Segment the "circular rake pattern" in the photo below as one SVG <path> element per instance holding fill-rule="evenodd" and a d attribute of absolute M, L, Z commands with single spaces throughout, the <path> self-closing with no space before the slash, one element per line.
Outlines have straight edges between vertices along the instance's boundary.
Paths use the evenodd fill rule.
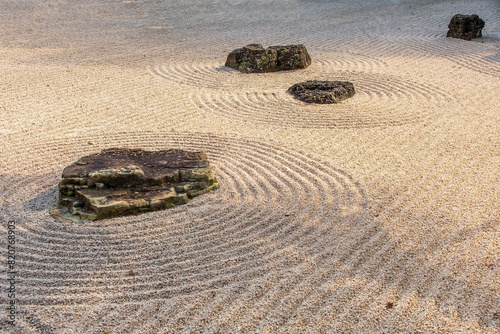
<path fill-rule="evenodd" d="M 200 88 L 223 89 L 242 89 L 249 85 L 245 80 L 253 77 L 260 79 L 279 75 L 290 72 L 281 72 L 261 74 L 245 74 L 224 66 L 225 59 L 215 59 L 192 63 L 158 63 L 151 65 L 148 69 L 152 74 L 176 83 Z M 309 75 L 315 71 L 331 70 L 354 71 L 374 71 L 389 66 L 384 61 L 359 54 L 348 52 L 337 52 L 312 56 L 312 64 L 304 70 L 290 71 L 298 74 Z"/>
<path fill-rule="evenodd" d="M 363 41 L 365 45 L 359 49 L 370 54 L 387 54 L 387 52 L 400 55 L 414 55 L 415 51 L 419 53 L 419 57 L 427 57 L 431 59 L 438 57 L 446 59 L 458 65 L 477 72 L 493 76 L 500 77 L 500 53 L 499 34 L 500 24 L 499 7 L 491 8 L 491 1 L 481 3 L 470 3 L 460 9 L 460 13 L 480 13 L 480 17 L 486 21 L 486 25 L 483 31 L 483 38 L 471 41 L 466 41 L 446 37 L 449 21 L 453 15 L 444 14 L 437 10 L 434 15 L 423 15 L 414 14 L 408 17 L 404 17 L 400 26 L 396 29 L 372 22 L 368 33 L 374 40 L 371 44 L 365 35 L 354 38 L 354 45 Z M 322 48 L 331 48 L 337 45 L 345 45 L 346 39 L 341 37 L 333 41 L 327 41 Z"/>
<path fill-rule="evenodd" d="M 483 32 L 483 38 L 472 42 L 460 41 L 445 37 L 448 30 L 448 24 L 452 16 L 436 9 L 435 15 L 422 15 L 416 12 L 409 15 L 405 12 L 396 24 L 393 22 L 389 25 L 383 17 L 377 17 L 355 25 L 345 31 L 328 31 L 328 34 L 322 33 L 316 33 L 300 40 L 313 50 L 321 52 L 328 52 L 336 50 L 355 50 L 369 59 L 371 54 L 386 58 L 415 57 L 415 50 L 426 57 L 442 57 L 469 69 L 482 73 L 498 77 L 500 73 L 499 50 L 499 38 L 500 18 L 498 14 L 499 8 L 492 7 L 490 2 L 468 4 L 470 8 L 464 7 L 459 10 L 465 13 L 480 13 L 480 17 L 486 21 L 486 26 Z"/>
<path fill-rule="evenodd" d="M 262 92 L 253 91 L 228 93 L 219 91 L 194 93 L 191 97 L 193 104 L 201 111 L 217 115 L 236 121 L 249 123 L 306 128 L 348 128 L 386 126 L 398 125 L 421 121 L 431 117 L 436 108 L 448 105 L 454 98 L 445 92 L 430 84 L 424 84 L 392 76 L 352 73 L 316 76 L 308 79 L 336 81 L 348 81 L 353 82 L 356 93 L 352 98 L 333 105 L 326 105 L 308 104 L 297 100 L 285 92 L 289 86 L 299 81 L 298 77 L 294 83 L 293 77 L 284 78 L 278 89 L 276 83 L 275 88 Z"/>
<path fill-rule="evenodd" d="M 322 54 L 315 57 L 311 69 L 314 70 L 320 71 L 324 69 L 340 71 L 348 71 L 371 72 L 387 68 L 388 64 L 384 61 L 375 57 L 371 57 L 366 55 L 347 51 L 343 52 L 331 52 L 326 54 Z"/>
<path fill-rule="evenodd" d="M 152 74 L 176 83 L 191 86 L 217 89 L 218 88 L 224 88 L 237 87 L 240 80 L 245 74 L 238 72 L 238 71 L 224 66 L 225 60 L 220 59 L 209 61 L 210 60 L 194 63 L 182 63 L 156 64 L 149 67 L 148 69 Z"/>
<path fill-rule="evenodd" d="M 444 58 L 462 67 L 484 74 L 496 77 L 500 77 L 500 46 L 499 39 L 493 42 L 498 44 L 497 48 L 489 42 L 490 38 L 485 38 L 486 43 L 481 43 L 480 40 L 466 41 L 458 39 L 444 37 L 439 40 L 431 41 L 415 41 L 407 42 L 407 47 L 420 53 L 422 57 L 435 58 L 435 57 Z"/>
<path fill-rule="evenodd" d="M 78 224 L 56 222 L 46 212 L 56 206 L 57 184 L 63 167 L 89 152 L 86 138 L 76 137 L 71 141 L 60 139 L 45 139 L 34 145 L 40 157 L 30 166 L 31 176 L 14 175 L 15 168 L 4 170 L 2 194 L 6 200 L 3 204 L 3 214 L 17 222 L 17 268 L 21 279 L 17 287 L 21 305 L 91 304 L 99 302 L 120 303 L 185 296 L 202 291 L 218 289 L 236 284 L 253 284 L 265 274 L 281 277 L 293 271 L 306 277 L 311 268 L 308 258 L 328 251 L 335 236 L 341 235 L 365 221 L 366 201 L 362 188 L 343 172 L 306 155 L 265 142 L 200 134 L 183 135 L 140 132 L 101 135 L 93 139 L 96 146 L 104 149 L 111 142 L 115 146 L 151 149 L 180 148 L 190 150 L 206 150 L 222 189 L 194 199 L 184 206 L 146 214 Z M 58 158 L 58 163 L 44 158 L 49 154 Z M 21 150 L 11 155 L 29 154 Z"/>

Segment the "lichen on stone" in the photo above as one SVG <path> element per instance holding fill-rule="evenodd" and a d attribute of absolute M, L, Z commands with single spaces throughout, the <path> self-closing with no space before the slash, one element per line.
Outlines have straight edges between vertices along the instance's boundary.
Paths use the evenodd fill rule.
<path fill-rule="evenodd" d="M 226 61 L 225 66 L 232 68 L 244 73 L 260 73 L 281 71 L 290 70 L 303 69 L 307 67 L 311 64 L 311 59 L 304 45 L 271 46 L 266 49 L 263 48 L 261 44 L 250 44 L 245 47 L 233 50 L 228 56 Z"/>
<path fill-rule="evenodd" d="M 355 93 L 354 85 L 350 82 L 344 81 L 321 81 L 312 80 L 304 82 L 298 83 L 290 87 L 287 91 L 290 95 L 291 93 L 295 98 L 304 102 L 311 103 L 324 104 L 337 103 L 348 98 L 352 97 Z"/>
<path fill-rule="evenodd" d="M 84 157 L 63 170 L 62 179 L 59 185 L 59 208 L 51 212 L 56 219 L 70 220 L 74 221 L 79 219 L 94 220 L 164 209 L 173 207 L 187 203 L 189 199 L 219 188 L 219 184 L 213 172 L 204 152 L 189 152 L 181 150 L 151 151 L 145 151 L 141 149 L 111 149 Z M 69 217 L 74 214 L 77 218 Z"/>

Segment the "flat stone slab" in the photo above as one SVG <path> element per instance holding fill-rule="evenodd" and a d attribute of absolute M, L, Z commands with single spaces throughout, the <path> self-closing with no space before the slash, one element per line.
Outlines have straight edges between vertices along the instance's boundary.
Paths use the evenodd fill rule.
<path fill-rule="evenodd" d="M 99 153 L 83 157 L 63 170 L 62 180 L 59 184 L 59 200 L 60 208 L 51 212 L 55 218 L 76 221 L 80 219 L 94 220 L 164 209 L 187 203 L 189 199 L 219 188 L 219 184 L 214 175 L 204 152 L 189 152 L 175 149 L 162 151 L 145 151 L 141 149 L 118 149 L 105 150 Z M 68 219 L 68 213 L 78 217 Z"/>
<path fill-rule="evenodd" d="M 355 94 L 354 86 L 351 82 L 343 81 L 322 81 L 313 80 L 309 81 L 298 83 L 290 87 L 287 91 L 288 93 L 293 95 L 297 99 L 309 103 L 325 104 L 336 103 L 351 97 Z"/>
<path fill-rule="evenodd" d="M 447 37 L 460 38 L 458 39 L 470 40 L 476 38 L 482 37 L 482 30 L 485 26 L 485 22 L 476 15 L 469 15 L 457 14 L 452 17 L 448 26 L 449 29 L 447 33 Z"/>
<path fill-rule="evenodd" d="M 311 63 L 311 58 L 304 45 L 271 46 L 266 49 L 263 48 L 261 44 L 250 44 L 242 48 L 235 49 L 228 55 L 225 66 L 232 68 L 244 73 L 258 73 L 282 71 L 301 69 L 308 67 Z"/>

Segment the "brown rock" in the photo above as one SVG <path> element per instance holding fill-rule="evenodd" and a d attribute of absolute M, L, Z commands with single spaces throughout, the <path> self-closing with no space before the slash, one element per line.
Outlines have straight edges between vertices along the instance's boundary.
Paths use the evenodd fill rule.
<path fill-rule="evenodd" d="M 303 69 L 311 64 L 311 59 L 304 45 L 271 46 L 264 50 L 261 44 L 250 44 L 245 47 L 233 50 L 228 56 L 226 61 L 225 66 L 230 67 L 244 73 L 257 73 L 283 71 L 288 70 Z"/>
<path fill-rule="evenodd" d="M 292 94 L 295 98 L 308 103 L 326 104 L 339 102 L 353 96 L 355 92 L 353 84 L 349 82 L 337 81 L 318 81 L 314 80 L 299 83 L 294 85 L 288 89 L 288 93 Z"/>
<path fill-rule="evenodd" d="M 466 15 L 458 14 L 453 16 L 448 26 L 449 29 L 447 33 L 447 37 L 460 38 L 460 39 L 469 40 L 476 38 L 482 37 L 482 30 L 485 26 L 485 22 L 476 15 Z"/>
<path fill-rule="evenodd" d="M 152 152 L 139 149 L 109 149 L 97 154 L 86 156 L 64 169 L 62 175 L 62 180 L 59 184 L 59 204 L 72 214 L 82 219 L 94 220 L 168 208 L 187 203 L 188 199 L 219 188 L 219 186 L 204 152 L 188 152 L 180 150 L 171 150 Z M 53 215 L 59 218 L 63 215 L 60 210 L 54 210 Z"/>

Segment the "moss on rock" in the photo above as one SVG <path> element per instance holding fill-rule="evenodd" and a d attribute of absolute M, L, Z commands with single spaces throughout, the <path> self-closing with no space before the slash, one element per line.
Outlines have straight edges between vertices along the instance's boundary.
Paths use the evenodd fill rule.
<path fill-rule="evenodd" d="M 225 66 L 230 67 L 244 73 L 256 73 L 273 72 L 287 70 L 303 69 L 311 64 L 311 59 L 304 45 L 272 46 L 265 49 L 259 44 L 250 44 L 245 47 L 234 50 L 228 55 Z"/>
<path fill-rule="evenodd" d="M 95 220 L 170 208 L 187 203 L 189 199 L 213 190 L 218 189 L 219 185 L 204 152 L 188 152 L 180 150 L 173 150 L 150 152 L 141 150 L 119 149 L 113 149 L 84 157 L 75 163 L 65 168 L 62 175 L 62 180 L 59 184 L 59 205 L 67 210 L 54 210 L 54 218 L 63 219 L 70 213 L 82 219 Z"/>

